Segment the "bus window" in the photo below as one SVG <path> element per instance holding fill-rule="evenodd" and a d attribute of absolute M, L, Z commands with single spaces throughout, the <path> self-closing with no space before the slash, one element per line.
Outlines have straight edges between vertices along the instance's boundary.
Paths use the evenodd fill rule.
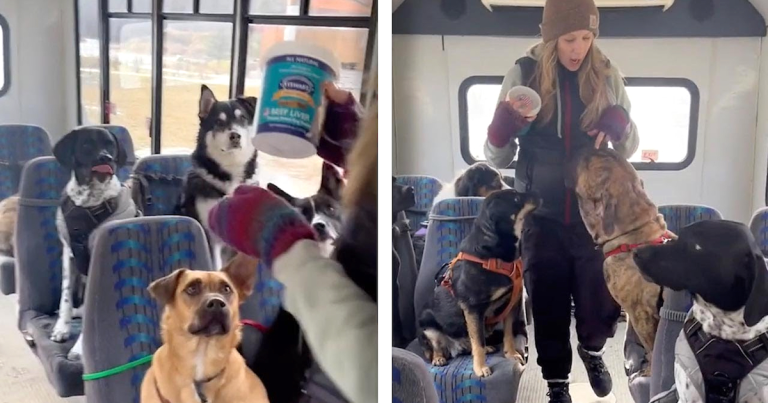
<path fill-rule="evenodd" d="M 354 16 L 367 16 L 371 15 L 372 7 L 372 0 L 312 0 L 309 5 L 309 15 Z"/>
<path fill-rule="evenodd" d="M 161 144 L 163 153 L 188 153 L 194 149 L 199 126 L 199 102 L 202 84 L 207 85 L 221 101 L 229 98 L 229 91 L 231 64 L 232 34 L 233 25 L 229 23 L 200 21 L 166 21 L 164 32 L 163 75 L 163 103 L 161 124 L 162 128 Z"/>
<path fill-rule="evenodd" d="M 103 110 L 101 104 L 100 84 L 101 66 L 101 59 L 98 28 L 98 0 L 78 0 L 78 23 L 79 83 L 80 102 L 82 110 L 81 115 L 82 122 L 88 122 L 93 125 L 101 123 Z"/>
<path fill-rule="evenodd" d="M 631 104 L 631 116 L 637 126 L 640 139 L 638 150 L 629 159 L 637 169 L 647 169 L 681 170 L 688 166 L 693 159 L 695 151 L 695 137 L 697 129 L 699 99 L 698 90 L 695 84 L 689 80 L 672 78 L 628 78 L 626 88 Z M 493 117 L 503 78 L 499 76 L 475 76 L 467 79 L 462 83 L 459 93 L 461 150 L 464 160 L 469 164 L 479 161 L 485 160 L 483 149 L 487 133 L 487 129 Z"/>

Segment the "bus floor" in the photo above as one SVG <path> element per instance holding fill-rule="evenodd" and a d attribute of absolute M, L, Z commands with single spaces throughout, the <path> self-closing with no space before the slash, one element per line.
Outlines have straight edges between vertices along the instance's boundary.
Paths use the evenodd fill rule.
<path fill-rule="evenodd" d="M 17 300 L 16 295 L 5 296 L 0 294 L 0 392 L 0 403 L 85 403 L 85 396 L 65 398 L 59 397 L 47 379 L 41 363 L 28 347 L 17 328 Z"/>
<path fill-rule="evenodd" d="M 612 403 L 616 402 L 627 403 L 633 402 L 628 387 L 627 377 L 625 373 L 623 359 L 623 346 L 626 329 L 626 322 L 622 321 L 618 325 L 615 336 L 609 339 L 605 347 L 604 360 L 612 377 L 613 383 L 613 392 L 607 396 L 601 399 L 595 396 L 589 385 L 585 367 L 576 352 L 577 341 L 574 321 L 572 317 L 570 334 L 573 354 L 570 391 L 574 403 Z M 529 337 L 529 362 L 521 380 L 520 388 L 518 394 L 517 402 L 546 402 L 547 384 L 542 378 L 540 367 L 536 363 L 536 350 L 534 340 L 534 330 L 532 324 L 528 327 Z"/>

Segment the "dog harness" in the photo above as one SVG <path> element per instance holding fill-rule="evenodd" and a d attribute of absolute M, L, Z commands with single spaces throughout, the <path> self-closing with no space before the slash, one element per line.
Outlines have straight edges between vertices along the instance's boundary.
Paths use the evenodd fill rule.
<path fill-rule="evenodd" d="M 749 341 L 736 341 L 724 340 L 710 335 L 703 331 L 702 325 L 691 315 L 684 323 L 684 335 L 695 357 L 704 381 L 705 403 L 736 403 L 739 395 L 740 381 L 768 358 L 768 333 L 763 333 Z"/>
<path fill-rule="evenodd" d="M 512 262 L 507 262 L 497 258 L 484 260 L 472 255 L 462 252 L 460 252 L 449 264 L 447 272 L 440 284 L 442 286 L 449 290 L 453 296 L 454 292 L 452 285 L 452 274 L 455 263 L 461 260 L 469 261 L 481 264 L 484 269 L 506 276 L 512 281 L 513 286 L 510 301 L 502 312 L 494 317 L 486 318 L 485 323 L 489 325 L 498 323 L 508 316 L 515 304 L 522 296 L 523 282 L 522 260 L 519 258 Z"/>
<path fill-rule="evenodd" d="M 120 195 L 112 198 L 98 205 L 90 207 L 81 207 L 76 205 L 69 196 L 64 195 L 61 204 L 61 208 L 68 232 L 70 242 L 70 246 L 73 254 L 76 267 L 81 274 L 87 276 L 90 260 L 89 241 L 89 237 L 92 232 L 115 212 L 118 206 Z"/>
<path fill-rule="evenodd" d="M 203 392 L 202 389 L 205 384 L 212 381 L 224 373 L 226 366 L 213 376 L 208 378 L 201 381 L 194 381 L 194 386 L 198 397 L 202 403 L 209 403 L 208 399 Z M 160 391 L 157 381 L 157 378 L 155 378 L 155 386 L 156 392 L 161 402 L 162 403 L 172 403 L 164 397 Z"/>
<path fill-rule="evenodd" d="M 604 253 L 605 258 L 624 253 L 628 253 L 642 246 L 651 245 L 658 245 L 667 243 L 668 241 L 672 240 L 672 236 L 670 232 L 666 231 L 663 235 L 649 242 L 642 243 L 636 244 L 623 244 L 612 250 Z M 597 248 L 601 248 L 598 245 Z"/>

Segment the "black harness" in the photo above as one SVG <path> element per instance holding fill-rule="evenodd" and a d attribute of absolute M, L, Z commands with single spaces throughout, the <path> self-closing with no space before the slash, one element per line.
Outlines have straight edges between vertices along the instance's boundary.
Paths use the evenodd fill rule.
<path fill-rule="evenodd" d="M 710 335 L 704 332 L 701 323 L 691 316 L 684 322 L 684 330 L 686 339 L 695 356 L 703 377 L 705 396 L 705 403 L 736 403 L 739 395 L 739 388 L 741 380 L 768 357 L 768 333 L 763 333 L 749 341 L 734 341 L 724 340 Z"/>
<path fill-rule="evenodd" d="M 224 367 L 218 373 L 213 376 L 208 378 L 201 381 L 194 381 L 194 386 L 198 397 L 202 403 L 209 403 L 208 399 L 203 392 L 203 386 L 207 383 L 212 381 L 224 373 L 226 367 Z M 155 386 L 156 392 L 161 402 L 162 403 L 172 403 L 164 397 L 160 391 L 159 387 L 157 383 L 157 378 L 155 378 Z"/>
<path fill-rule="evenodd" d="M 90 207 L 82 207 L 75 205 L 71 198 L 65 195 L 62 199 L 61 204 L 62 213 L 68 232 L 70 243 L 70 247 L 74 256 L 75 266 L 81 274 L 87 276 L 90 259 L 90 253 L 88 244 L 89 236 L 93 231 L 113 214 L 118 206 L 120 196 L 112 198 L 98 205 Z"/>

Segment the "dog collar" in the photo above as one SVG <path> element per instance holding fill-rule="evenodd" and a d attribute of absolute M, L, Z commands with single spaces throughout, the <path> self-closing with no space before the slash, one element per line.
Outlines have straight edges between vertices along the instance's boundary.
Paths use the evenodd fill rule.
<path fill-rule="evenodd" d="M 623 253 L 628 253 L 642 246 L 651 245 L 657 245 L 664 244 L 673 239 L 670 232 L 666 231 L 663 235 L 649 242 L 634 244 L 623 244 L 614 249 L 604 253 L 605 258 L 606 258 Z"/>
<path fill-rule="evenodd" d="M 221 375 L 226 370 L 226 365 L 216 374 L 206 379 L 199 381 L 194 381 L 194 386 L 198 397 L 202 403 L 209 403 L 209 401 L 203 392 L 202 387 L 207 383 L 212 381 Z M 157 379 L 155 379 L 155 387 L 158 397 L 162 403 L 170 403 L 170 401 L 164 397 L 160 391 L 159 387 L 157 383 Z"/>

